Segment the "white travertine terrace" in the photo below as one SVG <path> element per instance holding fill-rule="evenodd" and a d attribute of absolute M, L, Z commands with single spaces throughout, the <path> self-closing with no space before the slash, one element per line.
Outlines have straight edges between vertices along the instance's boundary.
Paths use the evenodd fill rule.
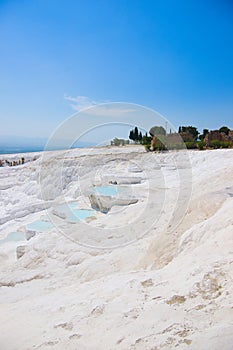
<path fill-rule="evenodd" d="M 1 195 L 0 208 L 0 239 L 5 238 L 10 232 L 21 230 L 29 223 L 39 219 L 48 213 L 58 226 L 48 232 L 41 232 L 25 242 L 10 242 L 0 245 L 0 348 L 5 350 L 32 349 L 126 350 L 179 349 L 231 350 L 233 342 L 233 176 L 233 150 L 188 151 L 192 173 L 192 194 L 183 219 L 176 228 L 169 227 L 179 188 L 179 179 L 173 159 L 178 157 L 184 169 L 186 165 L 182 163 L 182 152 L 146 153 L 142 147 L 96 148 L 88 151 L 79 149 L 67 151 L 49 152 L 49 158 L 40 171 L 42 154 L 38 153 L 39 159 L 14 167 L 0 168 Z M 88 196 L 90 188 L 96 183 L 100 184 L 106 174 L 121 177 L 136 177 L 137 173 L 143 180 L 136 184 L 129 184 L 129 193 L 139 201 L 126 207 L 113 206 L 107 214 L 97 213 L 94 218 L 83 224 L 69 224 L 61 217 L 52 214 L 57 205 L 74 200 L 78 200 L 82 209 L 90 207 Z M 62 234 L 57 227 L 67 229 L 71 239 Z M 148 232 L 144 235 L 135 235 L 148 225 Z M 112 246 L 119 245 L 114 249 L 101 249 L 101 245 Z M 151 221 L 151 213 L 155 213 L 155 225 Z M 42 193 L 39 185 L 42 171 Z M 119 237 L 114 234 L 120 226 Z M 141 171 L 136 171 L 136 163 Z"/>

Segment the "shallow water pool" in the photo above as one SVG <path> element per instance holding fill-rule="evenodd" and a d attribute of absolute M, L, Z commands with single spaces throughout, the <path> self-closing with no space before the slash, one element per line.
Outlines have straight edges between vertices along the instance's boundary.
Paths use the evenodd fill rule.
<path fill-rule="evenodd" d="M 3 244 L 9 242 L 14 242 L 21 241 L 25 240 L 25 237 L 23 233 L 21 232 L 13 232 L 9 233 L 7 237 L 1 240 L 0 239 L 0 244 Z"/>
<path fill-rule="evenodd" d="M 63 204 L 56 208 L 56 211 L 60 212 L 60 213 L 65 215 L 68 222 L 74 223 L 85 219 L 94 215 L 94 210 L 82 209 L 78 209 L 78 203 L 76 202 L 69 202 L 71 203 Z"/>
<path fill-rule="evenodd" d="M 43 232 L 51 230 L 53 228 L 53 224 L 47 221 L 38 220 L 36 221 L 35 221 L 27 225 L 27 229 L 30 230 L 34 231 Z"/>
<path fill-rule="evenodd" d="M 106 186 L 94 187 L 94 191 L 101 195 L 106 196 L 115 196 L 119 195 L 120 192 L 122 192 L 122 189 L 117 186 L 113 186 L 109 185 L 111 186 Z"/>

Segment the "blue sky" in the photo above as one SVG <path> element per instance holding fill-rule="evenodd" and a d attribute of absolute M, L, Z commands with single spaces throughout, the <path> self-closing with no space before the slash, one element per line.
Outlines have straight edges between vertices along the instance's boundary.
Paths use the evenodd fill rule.
<path fill-rule="evenodd" d="M 175 127 L 192 124 L 200 129 L 207 127 L 213 129 L 225 125 L 233 128 L 233 8 L 230 0 L 195 1 L 179 0 L 97 0 L 93 1 L 67 0 L 38 0 L 0 1 L 0 109 L 1 127 L 0 136 L 5 135 L 48 137 L 58 125 L 77 110 L 86 105 L 102 102 L 126 102 L 140 104 L 154 109 L 167 118 Z"/>

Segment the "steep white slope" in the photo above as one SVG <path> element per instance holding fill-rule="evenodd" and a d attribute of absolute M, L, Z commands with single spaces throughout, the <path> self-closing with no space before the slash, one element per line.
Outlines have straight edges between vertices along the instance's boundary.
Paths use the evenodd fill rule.
<path fill-rule="evenodd" d="M 14 260 L 12 247 L 1 247 L 0 308 L 1 333 L 0 338 L 1 348 L 5 350 L 22 349 L 89 349 L 144 349 L 216 349 L 231 350 L 233 342 L 233 247 L 233 221 L 232 217 L 233 201 L 233 150 L 189 152 L 192 169 L 192 194 L 187 212 L 179 226 L 173 230 L 169 225 L 173 208 L 172 198 L 177 198 L 178 177 L 173 167 L 174 159 L 183 153 L 146 154 L 139 147 L 136 157 L 130 148 L 94 150 L 90 162 L 87 157 L 82 165 L 82 185 L 85 192 L 94 179 L 99 180 L 102 169 L 106 174 L 106 159 L 122 158 L 108 166 L 108 172 L 117 167 L 119 174 L 126 173 L 125 161 L 139 163 L 145 174 L 145 181 L 135 189 L 140 202 L 119 212 L 117 208 L 106 215 L 98 215 L 95 220 L 84 226 L 78 238 L 85 244 L 88 234 L 101 227 L 106 227 L 96 242 L 97 249 L 75 243 L 63 235 L 55 228 L 49 233 L 41 233 L 27 242 L 26 253 L 18 260 Z M 40 198 L 39 184 L 37 174 L 40 160 L 15 169 L 1 170 L 1 182 L 13 184 L 1 194 L 5 206 L 2 210 L 3 216 L 9 215 L 10 219 L 2 225 L 2 235 L 17 227 L 37 218 L 45 212 L 29 212 L 16 221 L 14 214 L 20 209 L 25 211 L 29 204 L 47 203 L 47 207 L 54 206 L 53 199 L 46 201 Z M 124 223 L 124 236 L 137 232 L 130 220 L 140 215 L 146 223 L 137 226 L 141 229 L 152 222 L 150 217 L 164 197 L 159 195 L 166 186 L 165 203 L 158 219 L 147 234 L 126 245 L 121 245 L 115 249 L 98 249 L 99 242 L 111 241 L 111 227 Z M 80 163 L 81 151 L 68 151 L 63 171 L 65 182 L 63 198 L 60 191 L 55 201 L 60 201 L 64 198 L 79 198 L 80 190 L 77 186 L 77 167 Z M 148 192 L 148 183 L 152 197 L 150 205 L 154 206 L 152 211 L 145 205 Z M 55 164 L 65 161 L 61 153 L 57 152 L 53 155 Z M 15 195 L 17 201 L 9 205 Z M 73 230 L 80 226 L 73 225 Z"/>

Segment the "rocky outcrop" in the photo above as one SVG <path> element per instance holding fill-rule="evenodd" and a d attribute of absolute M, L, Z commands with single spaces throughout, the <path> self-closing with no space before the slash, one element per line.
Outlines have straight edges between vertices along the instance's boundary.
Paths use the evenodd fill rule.
<path fill-rule="evenodd" d="M 207 147 L 211 146 L 211 144 L 213 141 L 226 142 L 233 142 L 233 130 L 230 130 L 228 135 L 223 132 L 219 132 L 219 130 L 212 130 L 214 131 L 210 131 L 205 137 L 204 141 Z"/>
<path fill-rule="evenodd" d="M 18 246 L 16 249 L 16 253 L 17 259 L 19 259 L 25 254 L 26 250 L 26 246 Z"/>
<path fill-rule="evenodd" d="M 211 131 L 206 135 L 204 140 L 207 146 L 210 146 L 212 141 L 228 141 L 227 136 L 225 133 L 222 133 L 217 130 L 212 130 L 214 131 Z"/>
<path fill-rule="evenodd" d="M 30 240 L 32 238 L 36 235 L 36 231 L 31 230 L 27 230 L 25 233 L 26 240 Z"/>
<path fill-rule="evenodd" d="M 102 212 L 103 213 L 108 213 L 111 208 L 116 205 L 119 206 L 124 206 L 137 203 L 139 201 L 135 198 L 124 198 L 109 196 L 103 196 L 93 193 L 89 195 L 89 199 L 92 207 L 94 209 Z"/>
<path fill-rule="evenodd" d="M 231 140 L 232 142 L 233 140 L 233 130 L 230 130 L 228 136 Z"/>
<path fill-rule="evenodd" d="M 151 142 L 151 148 L 149 148 L 153 151 L 155 150 L 176 149 L 180 149 L 184 148 L 184 142 L 189 141 L 194 141 L 193 137 L 190 133 L 184 132 L 186 133 L 174 133 L 168 134 L 165 136 L 154 136 Z"/>

